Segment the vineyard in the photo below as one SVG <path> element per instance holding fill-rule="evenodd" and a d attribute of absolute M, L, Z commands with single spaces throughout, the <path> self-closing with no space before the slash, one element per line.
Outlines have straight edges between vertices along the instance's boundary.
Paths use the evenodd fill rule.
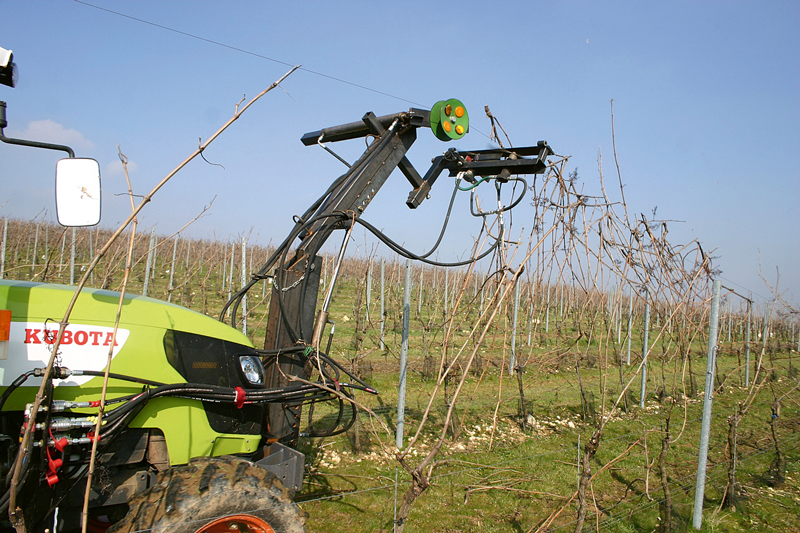
<path fill-rule="evenodd" d="M 552 163 L 544 179 L 530 188 L 530 214 L 534 229 L 527 235 L 513 235 L 503 224 L 504 213 L 488 215 L 472 254 L 480 255 L 499 234 L 499 243 L 482 262 L 452 269 L 383 253 L 345 257 L 333 292 L 330 316 L 336 328 L 329 354 L 381 393 L 377 397 L 360 392 L 355 398 L 356 421 L 343 436 L 300 439 L 307 460 L 305 487 L 296 499 L 309 515 L 309 531 L 463 531 L 686 531 L 692 526 L 706 395 L 713 392 L 703 506 L 704 531 L 797 530 L 800 522 L 800 430 L 798 369 L 793 358 L 800 349 L 796 310 L 778 299 L 758 305 L 735 290 L 715 284 L 713 264 L 697 243 L 674 245 L 667 240 L 667 222 L 629 216 L 624 202 L 577 192 L 575 176 L 564 176 L 564 161 Z M 247 243 L 247 235 L 224 241 L 195 240 L 146 230 L 134 237 L 132 272 L 125 292 L 156 297 L 216 317 L 229 297 L 250 280 L 272 250 Z M 65 229 L 40 221 L 4 220 L 0 272 L 3 278 L 74 284 L 113 231 L 100 228 Z M 250 292 L 234 321 L 258 346 L 263 344 L 271 291 L 269 278 Z M 89 286 L 120 291 L 127 254 L 127 238 L 113 245 L 89 277 Z M 327 292 L 336 263 L 335 255 L 324 256 L 320 299 Z M 324 406 L 314 406 L 316 433 L 335 422 Z"/>

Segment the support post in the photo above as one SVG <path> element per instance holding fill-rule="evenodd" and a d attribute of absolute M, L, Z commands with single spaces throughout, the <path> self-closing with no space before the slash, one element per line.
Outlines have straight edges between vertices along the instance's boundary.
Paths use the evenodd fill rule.
<path fill-rule="evenodd" d="M 527 344 L 529 347 L 532 343 L 533 320 L 534 318 L 534 286 L 533 282 L 529 282 L 529 305 L 528 328 Z"/>
<path fill-rule="evenodd" d="M 76 228 L 72 226 L 71 237 L 70 260 L 70 280 L 69 285 L 75 285 L 75 271 L 76 249 Z"/>
<path fill-rule="evenodd" d="M 94 259 L 93 241 L 91 229 L 88 233 L 89 247 L 89 256 L 88 258 L 90 262 Z M 90 277 L 89 281 L 90 285 L 94 285 L 94 268 L 90 272 Z M 38 224 L 37 226 L 37 241 L 38 239 Z M 35 248 L 34 251 L 35 253 Z"/>
<path fill-rule="evenodd" d="M 233 277 L 235 258 L 235 244 L 233 241 L 231 244 L 231 257 L 229 267 L 228 279 L 227 284 L 228 289 L 227 296 L 227 300 L 230 300 L 232 292 L 233 281 Z"/>
<path fill-rule="evenodd" d="M 484 306 L 484 293 L 486 285 L 485 281 L 484 283 L 481 287 L 480 294 L 479 315 L 483 316 Z"/>
<path fill-rule="evenodd" d="M 732 313 L 730 303 L 726 305 L 727 319 L 727 342 L 729 342 L 730 344 L 732 338 L 731 334 L 732 326 Z"/>
<path fill-rule="evenodd" d="M 617 338 L 617 346 L 621 346 L 622 314 L 622 286 L 620 283 L 618 290 L 618 295 L 616 304 L 615 308 L 616 314 Z"/>
<path fill-rule="evenodd" d="M 369 323 L 370 315 L 371 303 L 372 281 L 372 261 L 370 260 L 368 265 L 366 279 L 366 284 L 365 291 L 367 323 Z"/>
<path fill-rule="evenodd" d="M 418 316 L 419 314 L 421 317 L 423 298 L 423 293 L 424 271 L 424 265 L 420 265 L 420 271 L 418 291 Z"/>
<path fill-rule="evenodd" d="M 0 279 L 4 279 L 5 269 L 5 261 L 7 245 L 8 221 L 7 216 L 4 220 L 2 244 L 0 248 Z"/>
<path fill-rule="evenodd" d="M 551 288 L 548 284 L 547 291 L 547 296 L 545 308 L 546 308 L 545 315 L 545 333 L 549 333 L 550 306 Z"/>
<path fill-rule="evenodd" d="M 61 246 L 59 260 L 59 267 L 58 274 L 59 278 L 62 276 L 64 264 L 64 256 L 66 240 L 66 232 L 63 232 L 61 239 Z"/>
<path fill-rule="evenodd" d="M 750 352 L 751 330 L 751 318 L 752 302 L 748 300 L 747 306 L 747 310 L 745 338 L 745 358 L 746 362 L 745 375 L 745 387 L 749 387 L 750 377 Z"/>
<path fill-rule="evenodd" d="M 154 253 L 155 253 L 155 228 L 151 228 L 151 233 L 147 257 L 146 265 L 146 269 L 144 277 L 142 296 L 147 296 L 148 292 L 150 277 L 152 269 Z"/>
<path fill-rule="evenodd" d="M 225 292 L 226 288 L 227 266 L 227 243 L 223 243 L 223 263 L 221 273 L 221 292 Z"/>
<path fill-rule="evenodd" d="M 640 408 L 644 408 L 645 404 L 646 392 L 647 368 L 647 359 L 649 339 L 649 317 L 650 313 L 649 296 L 649 291 L 645 288 L 644 298 L 645 298 L 644 318 L 643 335 L 643 358 L 641 378 Z"/>
<path fill-rule="evenodd" d="M 31 267 L 31 272 L 34 272 L 35 270 L 37 258 L 37 252 L 39 236 L 39 230 L 40 226 L 37 222 L 35 233 L 35 237 L 34 240 L 32 260 Z M 90 258 L 93 257 L 91 251 L 91 239 L 90 242 Z M 90 235 L 91 238 L 91 232 Z M 93 283 L 93 281 L 90 282 Z"/>
<path fill-rule="evenodd" d="M 709 325 L 709 332 L 707 366 L 705 389 L 698 463 L 693 519 L 693 527 L 699 530 L 701 527 L 707 464 L 714 384 L 715 361 L 717 352 L 719 319 L 719 306 L 721 283 L 718 279 L 713 281 L 711 311 Z"/>
<path fill-rule="evenodd" d="M 411 260 L 407 258 L 405 269 L 405 280 L 403 306 L 402 334 L 400 362 L 399 386 L 396 437 L 396 445 L 398 449 L 403 449 L 403 443 L 404 417 L 405 407 L 406 385 L 407 361 L 410 323 L 411 266 Z"/>
<path fill-rule="evenodd" d="M 379 347 L 382 352 L 385 348 L 384 336 L 385 326 L 385 259 L 381 257 L 380 276 L 380 334 Z"/>
<path fill-rule="evenodd" d="M 247 270 L 246 257 L 247 253 L 246 249 L 247 247 L 246 238 L 242 236 L 242 241 L 241 246 L 242 250 L 241 255 L 241 287 L 244 287 L 247 283 Z M 247 329 L 247 293 L 245 293 L 241 301 L 242 313 L 242 331 L 245 336 L 248 332 Z"/>
<path fill-rule="evenodd" d="M 443 325 L 443 334 L 446 334 L 448 321 L 448 308 L 449 286 L 449 269 L 445 271 L 444 289 L 443 312 L 444 316 Z"/>
<path fill-rule="evenodd" d="M 513 376 L 516 365 L 516 343 L 517 331 L 520 288 L 519 278 L 515 281 L 514 302 L 512 322 L 511 349 L 509 365 L 509 374 Z"/>
<path fill-rule="evenodd" d="M 174 289 L 174 279 L 175 265 L 177 253 L 178 240 L 178 236 L 176 236 L 173 245 L 173 251 L 171 263 L 169 272 L 170 272 L 168 288 L 168 296 L 167 301 L 171 302 L 172 293 Z"/>
<path fill-rule="evenodd" d="M 627 351 L 626 364 L 630 366 L 631 360 L 631 351 L 632 335 L 633 313 L 633 289 L 631 288 L 629 292 L 629 307 L 628 314 L 627 337 Z"/>

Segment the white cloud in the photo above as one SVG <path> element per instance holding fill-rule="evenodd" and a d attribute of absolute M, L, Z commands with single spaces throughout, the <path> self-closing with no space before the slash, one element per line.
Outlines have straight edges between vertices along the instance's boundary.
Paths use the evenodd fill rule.
<path fill-rule="evenodd" d="M 112 161 L 105 165 L 103 176 L 124 176 L 123 167 L 121 161 L 117 160 L 116 161 Z M 127 166 L 129 175 L 135 174 L 138 169 L 138 165 L 134 162 L 128 160 Z"/>
<path fill-rule="evenodd" d="M 72 129 L 68 129 L 56 122 L 49 119 L 43 120 L 31 121 L 24 130 L 7 130 L 7 136 L 30 140 L 67 145 L 77 151 L 84 150 L 89 150 L 94 148 L 94 143 L 86 139 L 79 131 Z"/>

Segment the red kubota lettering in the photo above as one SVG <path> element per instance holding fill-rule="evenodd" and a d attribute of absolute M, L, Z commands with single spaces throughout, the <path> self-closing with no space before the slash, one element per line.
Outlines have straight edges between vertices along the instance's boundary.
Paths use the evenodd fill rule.
<path fill-rule="evenodd" d="M 89 344 L 93 346 L 100 346 L 102 341 L 102 346 L 110 346 L 114 332 L 106 332 L 104 338 L 104 332 L 100 331 L 90 331 L 80 330 L 73 332 L 65 329 L 61 343 L 63 345 L 76 344 L 82 346 Z M 54 344 L 57 336 L 57 330 L 44 330 L 36 328 L 26 328 L 24 344 L 42 344 L 42 342 L 50 345 Z M 119 346 L 119 344 L 115 339 L 114 346 Z"/>
<path fill-rule="evenodd" d="M 104 346 L 108 346 L 111 345 L 112 337 L 113 339 L 113 332 L 108 332 L 105 339 Z M 114 346 L 118 346 L 118 344 L 114 338 Z"/>
<path fill-rule="evenodd" d="M 41 340 L 39 339 L 38 334 L 42 331 L 39 329 L 31 329 L 25 328 L 26 335 L 24 343 L 27 344 L 33 343 L 36 344 L 41 344 Z"/>
<path fill-rule="evenodd" d="M 89 334 L 88 335 L 92 337 L 92 346 L 98 346 L 99 344 L 99 339 L 102 334 L 102 332 L 95 331 L 91 331 L 87 333 Z"/>
<path fill-rule="evenodd" d="M 83 346 L 84 345 L 88 342 L 88 335 L 86 331 L 78 331 L 74 333 L 73 338 L 75 344 Z"/>

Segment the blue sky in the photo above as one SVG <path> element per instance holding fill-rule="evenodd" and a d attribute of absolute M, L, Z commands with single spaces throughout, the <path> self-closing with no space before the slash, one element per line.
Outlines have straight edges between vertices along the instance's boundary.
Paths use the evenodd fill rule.
<path fill-rule="evenodd" d="M 182 227 L 215 198 L 212 209 L 188 230 L 192 236 L 229 239 L 246 233 L 263 244 L 282 239 L 291 226 L 291 215 L 301 213 L 344 168 L 318 147 L 304 148 L 298 140 L 304 132 L 359 119 L 367 110 L 382 115 L 458 96 L 472 113 L 472 131 L 455 146 L 462 149 L 487 148 L 489 125 L 481 110 L 488 104 L 518 147 L 546 139 L 558 154 L 569 155 L 587 188 L 596 186 L 600 153 L 607 179 L 616 179 L 611 140 L 610 102 L 613 98 L 617 149 L 629 211 L 671 220 L 670 235 L 676 243 L 697 239 L 716 256 L 725 285 L 767 297 L 759 269 L 774 283 L 777 266 L 788 300 L 800 301 L 800 241 L 797 237 L 795 205 L 800 192 L 796 148 L 800 143 L 800 4 L 796 2 L 681 1 L 667 2 L 250 2 L 91 0 L 94 5 L 250 52 L 240 52 L 69 0 L 0 0 L 4 23 L 0 46 L 13 50 L 20 72 L 17 88 L 0 87 L 0 99 L 8 101 L 8 135 L 69 143 L 79 155 L 99 160 L 104 178 L 104 225 L 112 225 L 128 212 L 124 181 L 116 152 L 118 144 L 130 160 L 134 192 L 144 193 L 229 118 L 242 95 L 253 96 L 296 64 L 305 66 L 259 102 L 204 153 L 208 160 L 225 168 L 195 160 L 146 209 L 141 221 L 165 234 Z M 0 150 L 0 216 L 30 218 L 43 211 L 53 214 L 52 176 L 58 153 L 1 145 Z M 404 208 L 409 185 L 398 172 L 384 188 L 364 217 L 416 250 L 428 249 L 452 189 L 444 181 L 416 213 Z M 456 221 L 439 258 L 462 257 L 479 226 L 469 217 L 467 197 L 458 199 Z M 421 172 L 447 146 L 423 134 L 408 156 Z M 364 146 L 357 141 L 334 147 L 352 161 Z"/>

